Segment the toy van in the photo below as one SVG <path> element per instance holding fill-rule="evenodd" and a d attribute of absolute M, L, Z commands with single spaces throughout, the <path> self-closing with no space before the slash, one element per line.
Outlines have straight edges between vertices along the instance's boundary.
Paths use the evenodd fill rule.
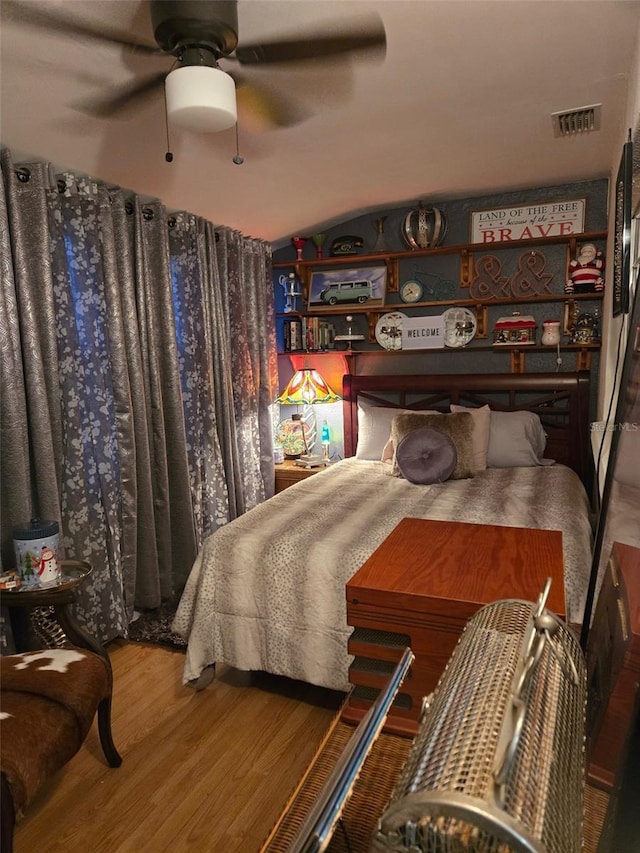
<path fill-rule="evenodd" d="M 352 302 L 365 303 L 372 295 L 372 286 L 370 280 L 357 280 L 332 283 L 320 292 L 320 299 L 322 302 L 330 305 L 334 305 L 339 302 Z"/>

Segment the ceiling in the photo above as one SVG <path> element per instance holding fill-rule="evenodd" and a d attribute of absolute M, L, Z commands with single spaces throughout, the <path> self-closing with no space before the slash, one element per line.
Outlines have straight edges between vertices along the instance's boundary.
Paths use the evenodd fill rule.
<path fill-rule="evenodd" d="M 143 106 L 107 120 L 90 116 L 73 106 L 134 78 L 170 69 L 170 58 L 132 55 L 120 47 L 32 28 L 14 21 L 2 1 L 0 131 L 15 160 L 33 156 L 162 200 L 170 210 L 181 208 L 281 246 L 295 233 L 309 234 L 358 214 L 422 201 L 433 202 L 609 176 L 623 137 L 629 82 L 640 25 L 640 2 L 609 0 L 390 0 L 386 2 L 348 2 L 344 0 L 240 0 L 238 7 L 240 43 L 307 32 L 319 24 L 350 20 L 377 11 L 386 28 L 387 46 L 385 58 L 324 66 L 251 69 L 252 80 L 272 86 L 311 113 L 308 119 L 293 127 L 260 131 L 239 113 L 240 165 L 233 163 L 237 143 L 234 129 L 211 136 L 170 129 L 173 163 L 165 163 L 167 144 L 162 92 Z M 90 20 L 153 39 L 146 0 L 42 1 L 82 20 Z M 568 138 L 554 138 L 551 113 L 602 103 L 601 130 Z"/>

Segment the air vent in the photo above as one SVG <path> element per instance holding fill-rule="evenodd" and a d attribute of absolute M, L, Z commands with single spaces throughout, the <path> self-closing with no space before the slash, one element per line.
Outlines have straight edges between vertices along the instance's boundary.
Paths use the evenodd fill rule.
<path fill-rule="evenodd" d="M 601 116 L 602 104 L 597 104 L 559 112 L 552 114 L 552 120 L 555 137 L 563 137 L 600 130 Z"/>

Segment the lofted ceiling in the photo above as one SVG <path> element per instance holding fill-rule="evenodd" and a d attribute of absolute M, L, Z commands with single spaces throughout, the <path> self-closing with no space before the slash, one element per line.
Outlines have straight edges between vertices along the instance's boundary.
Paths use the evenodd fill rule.
<path fill-rule="evenodd" d="M 17 160 L 36 157 L 162 200 L 169 209 L 184 209 L 281 246 L 295 233 L 308 234 L 361 213 L 423 201 L 432 202 L 609 176 L 623 134 L 629 85 L 639 33 L 640 3 L 632 0 L 392 0 L 380 3 L 339 0 L 238 0 L 240 43 L 308 32 L 322 24 L 340 30 L 340 24 L 374 12 L 382 18 L 387 38 L 386 55 L 353 62 L 249 69 L 252 79 L 275 90 L 309 116 L 296 126 L 262 130 L 239 109 L 239 141 L 244 163 L 237 166 L 235 129 L 208 136 L 170 129 L 173 163 L 164 162 L 167 148 L 163 93 L 117 116 L 100 120 L 77 106 L 142 76 L 169 70 L 171 57 L 132 54 L 119 46 L 35 28 L 14 20 L 7 0 L 1 0 L 1 65 L 0 138 Z M 34 5 L 54 7 L 72 17 L 153 40 L 147 0 L 41 0 Z M 554 137 L 551 113 L 602 103 L 601 130 L 566 138 Z"/>

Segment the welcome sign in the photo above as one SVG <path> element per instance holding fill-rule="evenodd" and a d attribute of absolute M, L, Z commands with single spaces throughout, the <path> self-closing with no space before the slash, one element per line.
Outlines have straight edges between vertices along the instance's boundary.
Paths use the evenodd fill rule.
<path fill-rule="evenodd" d="M 585 199 L 542 204 L 534 203 L 504 207 L 493 210 L 476 211 L 471 214 L 471 243 L 487 244 L 556 236 L 565 236 L 582 233 L 584 229 Z"/>
<path fill-rule="evenodd" d="M 402 350 L 437 348 L 444 348 L 444 317 L 441 315 L 428 317 L 408 317 L 402 320 Z"/>

